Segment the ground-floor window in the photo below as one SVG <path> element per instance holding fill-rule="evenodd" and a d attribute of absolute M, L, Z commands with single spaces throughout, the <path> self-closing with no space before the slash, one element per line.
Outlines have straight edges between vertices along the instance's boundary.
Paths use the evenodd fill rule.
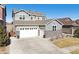
<path fill-rule="evenodd" d="M 20 27 L 22 28 L 18 28 L 18 30 L 37 30 L 39 28 L 24 28 Z"/>
<path fill-rule="evenodd" d="M 52 26 L 52 30 L 55 31 L 56 31 L 56 26 Z"/>

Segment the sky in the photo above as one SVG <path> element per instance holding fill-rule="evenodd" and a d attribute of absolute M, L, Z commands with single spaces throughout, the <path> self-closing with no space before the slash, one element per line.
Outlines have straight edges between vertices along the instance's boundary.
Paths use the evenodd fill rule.
<path fill-rule="evenodd" d="M 16 8 L 14 9 L 19 10 L 30 10 L 36 12 L 34 11 L 38 12 L 42 12 L 45 16 L 47 16 L 48 19 L 51 19 L 56 18 L 54 19 L 58 18 L 69 17 L 73 20 L 79 19 L 79 4 L 8 4 L 6 5 L 7 15 L 6 20 L 7 22 L 11 22 L 12 20 L 12 9 Z"/>

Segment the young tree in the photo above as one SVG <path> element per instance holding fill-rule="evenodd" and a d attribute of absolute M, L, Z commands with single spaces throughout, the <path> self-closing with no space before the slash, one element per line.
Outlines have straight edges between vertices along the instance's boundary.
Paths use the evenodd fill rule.
<path fill-rule="evenodd" d="M 4 29 L 3 26 L 0 25 L 0 47 L 6 46 L 10 44 L 10 40 L 6 33 L 4 33 Z"/>

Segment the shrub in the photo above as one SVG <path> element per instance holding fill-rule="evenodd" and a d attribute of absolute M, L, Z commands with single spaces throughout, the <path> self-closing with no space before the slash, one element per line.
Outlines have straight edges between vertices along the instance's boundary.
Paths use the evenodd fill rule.
<path fill-rule="evenodd" d="M 75 37 L 79 38 L 79 28 L 75 30 L 74 33 L 74 37 Z"/>

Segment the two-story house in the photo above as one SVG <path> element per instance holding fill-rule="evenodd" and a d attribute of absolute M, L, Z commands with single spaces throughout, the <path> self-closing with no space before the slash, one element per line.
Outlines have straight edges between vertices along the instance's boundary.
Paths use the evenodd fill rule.
<path fill-rule="evenodd" d="M 42 13 L 41 12 L 37 12 L 22 10 L 16 10 L 14 9 L 12 13 L 13 20 L 14 30 L 15 34 L 16 32 L 16 37 L 24 38 L 31 37 L 50 37 L 57 36 L 57 37 L 61 35 L 62 23 L 61 25 L 60 21 L 54 20 L 48 20 L 46 16 Z"/>
<path fill-rule="evenodd" d="M 6 32 L 6 6 L 2 4 L 0 4 L 0 25 L 2 25 L 4 29 L 4 32 Z"/>

